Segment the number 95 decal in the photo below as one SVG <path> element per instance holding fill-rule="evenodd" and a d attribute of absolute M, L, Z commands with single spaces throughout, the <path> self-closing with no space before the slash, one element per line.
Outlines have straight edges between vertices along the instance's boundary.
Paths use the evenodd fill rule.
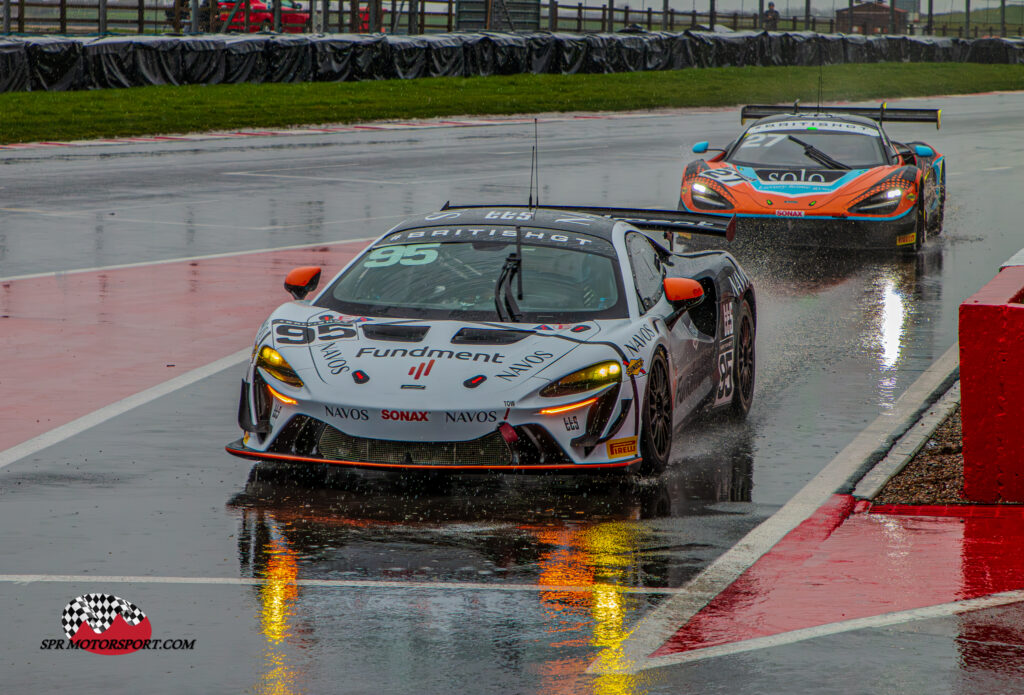
<path fill-rule="evenodd" d="M 312 325 L 275 322 L 275 338 L 278 343 L 289 345 L 303 345 L 311 343 L 317 340 L 335 340 L 356 338 L 357 332 L 355 328 L 335 323 L 327 323 Z"/>
<path fill-rule="evenodd" d="M 438 258 L 438 251 L 439 243 L 420 244 L 393 246 L 387 246 L 375 249 L 369 253 L 363 265 L 368 268 L 377 268 L 388 267 L 396 264 L 409 266 L 430 264 Z"/>

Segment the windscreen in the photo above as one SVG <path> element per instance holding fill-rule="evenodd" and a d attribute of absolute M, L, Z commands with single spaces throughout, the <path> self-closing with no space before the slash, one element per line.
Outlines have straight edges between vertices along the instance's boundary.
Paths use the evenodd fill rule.
<path fill-rule="evenodd" d="M 819 150 L 829 157 L 851 169 L 869 168 L 886 164 L 881 139 L 878 131 L 865 126 L 856 126 L 849 130 L 829 129 L 811 126 L 757 130 L 756 126 L 747 131 L 729 154 L 728 161 L 739 165 L 772 167 L 829 168 L 805 151 L 805 145 L 794 141 L 798 140 Z"/>
<path fill-rule="evenodd" d="M 345 313 L 371 316 L 499 321 L 510 321 L 507 302 L 510 293 L 518 322 L 550 322 L 569 323 L 602 318 L 622 318 L 627 315 L 617 260 L 610 242 L 595 237 L 527 228 L 466 228 L 409 230 L 391 235 L 358 259 L 317 302 L 318 306 Z M 522 260 L 517 262 L 516 233 L 522 234 Z M 520 272 L 522 276 L 522 299 L 518 296 Z"/>

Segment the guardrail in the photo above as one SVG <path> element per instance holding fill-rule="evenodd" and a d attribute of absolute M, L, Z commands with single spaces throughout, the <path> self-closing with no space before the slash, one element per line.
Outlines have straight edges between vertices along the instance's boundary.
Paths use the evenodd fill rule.
<path fill-rule="evenodd" d="M 281 12 L 274 12 L 274 0 L 135 0 L 0 0 L 3 32 L 40 34 L 127 33 L 144 34 L 217 32 L 226 29 L 242 33 L 269 30 L 281 32 L 422 34 L 466 30 L 542 30 L 584 33 L 612 32 L 632 28 L 654 31 L 672 31 L 716 27 L 736 31 L 766 29 L 764 15 L 752 12 L 717 12 L 714 0 L 709 0 L 708 11 L 682 11 L 669 7 L 667 0 L 658 8 L 650 6 L 633 7 L 610 0 L 602 4 L 542 2 L 538 26 L 513 26 L 500 12 L 488 12 L 485 26 L 460 26 L 454 0 L 369 0 L 306 0 L 298 12 L 280 4 Z M 915 25 L 901 20 L 881 18 L 881 25 L 857 24 L 843 18 L 816 16 L 810 12 L 771 20 L 766 28 L 781 31 L 876 33 L 964 37 L 1024 35 L 1024 6 L 1013 6 L 1014 13 L 999 15 L 999 22 L 970 21 L 971 14 L 957 24 L 940 16 Z"/>

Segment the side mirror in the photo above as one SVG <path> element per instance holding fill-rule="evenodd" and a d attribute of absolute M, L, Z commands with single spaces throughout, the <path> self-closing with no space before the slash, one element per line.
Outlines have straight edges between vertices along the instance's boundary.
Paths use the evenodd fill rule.
<path fill-rule="evenodd" d="M 702 141 L 694 144 L 692 148 L 692 152 L 696 154 L 702 154 L 707 152 L 709 148 L 709 141 Z"/>
<path fill-rule="evenodd" d="M 704 290 L 700 283 L 695 280 L 687 278 L 665 278 L 663 282 L 667 299 L 672 303 L 677 310 L 685 311 L 700 304 L 704 298 Z"/>
<path fill-rule="evenodd" d="M 321 268 L 314 266 L 307 266 L 293 269 L 287 274 L 284 284 L 285 289 L 297 300 L 302 300 L 317 287 L 321 274 Z"/>
<path fill-rule="evenodd" d="M 926 145 L 922 145 L 918 144 L 913 146 L 913 150 L 917 156 L 927 158 L 933 157 L 935 155 L 935 151 L 930 147 Z"/>

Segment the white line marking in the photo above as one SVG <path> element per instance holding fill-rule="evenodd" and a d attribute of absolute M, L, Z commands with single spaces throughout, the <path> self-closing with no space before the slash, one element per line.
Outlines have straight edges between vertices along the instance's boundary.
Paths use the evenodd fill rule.
<path fill-rule="evenodd" d="M 682 591 L 642 618 L 630 635 L 618 646 L 622 655 L 614 659 L 598 658 L 588 666 L 588 673 L 634 673 L 645 668 L 647 657 L 663 644 L 716 596 L 724 590 L 795 527 L 808 518 L 852 475 L 863 462 L 894 434 L 903 432 L 914 423 L 907 421 L 917 413 L 921 404 L 952 372 L 958 364 L 958 345 L 954 344 L 915 381 L 897 400 L 892 409 L 883 413 L 865 429 L 789 501 L 684 586 Z"/>
<path fill-rule="evenodd" d="M 858 630 L 887 627 L 908 622 L 946 617 L 973 611 L 1024 602 L 1024 591 L 1018 590 L 978 598 L 937 605 L 817 626 L 698 650 L 649 659 L 641 670 L 684 664 L 711 658 L 792 644 L 801 641 Z"/>
<path fill-rule="evenodd" d="M 397 180 L 316 176 L 291 175 L 274 173 L 235 172 L 224 172 L 224 176 L 253 177 L 259 177 L 306 180 L 317 181 L 380 185 L 394 185 L 398 186 L 417 185 L 427 183 L 470 181 L 485 179 L 514 177 L 521 176 L 521 172 L 483 172 L 472 176 L 419 178 L 404 180 Z"/>
<path fill-rule="evenodd" d="M 70 275 L 91 272 L 104 272 L 129 268 L 133 268 L 230 257 L 327 246 L 331 246 L 359 242 L 368 242 L 377 240 L 379 236 L 366 237 L 327 242 L 307 243 L 278 247 L 241 251 L 237 251 L 152 261 L 148 261 L 60 271 L 53 271 L 0 278 L 0 282 Z M 388 217 L 401 218 L 410 217 L 407 215 L 388 216 Z"/>
<path fill-rule="evenodd" d="M 1010 166 L 999 166 L 995 167 L 991 167 L 980 170 L 986 172 L 991 172 L 1008 170 L 1014 167 Z"/>
<path fill-rule="evenodd" d="M 420 581 L 416 582 L 371 580 L 332 580 L 298 579 L 293 582 L 297 586 L 331 588 L 374 588 L 408 590 L 464 590 L 589 593 L 610 588 L 624 593 L 643 594 L 675 594 L 679 589 L 654 587 L 636 587 L 601 583 L 588 586 L 524 584 L 520 583 L 446 582 Z M 26 575 L 8 574 L 0 576 L 0 583 L 28 584 L 33 583 L 83 583 L 100 584 L 123 583 L 209 585 L 262 585 L 268 581 L 263 578 L 228 577 L 112 576 L 72 575 Z"/>
<path fill-rule="evenodd" d="M 233 354 L 215 361 L 99 409 L 77 419 L 30 439 L 4 451 L 0 451 L 0 469 L 129 411 L 247 360 L 251 354 L 251 348 L 247 348 Z"/>

